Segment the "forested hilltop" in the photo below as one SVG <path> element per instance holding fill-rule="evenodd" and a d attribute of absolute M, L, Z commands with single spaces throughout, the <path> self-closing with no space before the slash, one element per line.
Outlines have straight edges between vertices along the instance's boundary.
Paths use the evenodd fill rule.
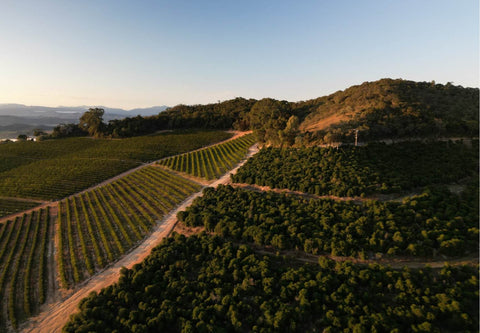
<path fill-rule="evenodd" d="M 363 140 L 370 139 L 436 136 L 474 136 L 478 134 L 479 89 L 473 88 L 465 88 L 447 83 L 446 85 L 424 82 L 418 82 L 403 80 L 382 79 L 374 82 L 367 82 L 335 93 L 331 95 L 302 103 L 297 103 L 295 106 L 309 110 L 308 114 L 300 127 L 304 132 L 312 133 L 314 139 L 329 141 L 344 141 L 353 138 L 352 130 L 358 129 Z"/>
<path fill-rule="evenodd" d="M 478 137 L 479 88 L 466 88 L 448 83 L 444 85 L 433 82 L 417 82 L 399 79 L 382 79 L 374 82 L 366 82 L 326 96 L 305 101 L 295 102 L 281 101 L 269 98 L 259 100 L 240 98 L 204 105 L 178 105 L 156 115 L 148 117 L 137 116 L 103 123 L 103 119 L 93 121 L 95 129 L 92 133 L 82 120 L 79 125 L 73 124 L 63 124 L 56 127 L 51 137 L 80 136 L 88 134 L 105 137 L 127 137 L 152 133 L 156 131 L 189 128 L 253 130 L 259 142 L 277 146 L 285 146 L 324 143 L 353 142 L 356 131 L 361 142 L 376 140 L 389 139 L 453 137 Z"/>

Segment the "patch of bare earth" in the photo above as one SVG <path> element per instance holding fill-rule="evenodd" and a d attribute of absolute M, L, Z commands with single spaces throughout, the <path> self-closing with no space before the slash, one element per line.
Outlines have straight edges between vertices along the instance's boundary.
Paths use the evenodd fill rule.
<path fill-rule="evenodd" d="M 201 226 L 193 227 L 189 227 L 182 223 L 177 221 L 177 222 L 173 230 L 173 232 L 177 232 L 175 233 L 181 234 L 187 237 L 197 234 L 201 233 L 201 232 L 205 231 L 205 227 Z"/>
<path fill-rule="evenodd" d="M 306 125 L 302 126 L 301 127 L 302 130 L 309 131 L 319 131 L 324 129 L 334 124 L 338 123 L 347 119 L 346 115 L 333 114 L 333 115 L 325 117 L 325 118 L 315 121 L 313 121 Z"/>
<path fill-rule="evenodd" d="M 60 292 L 60 287 L 59 280 L 57 272 L 56 258 L 58 246 L 58 242 L 56 230 L 56 226 L 58 213 L 58 205 L 57 205 L 50 209 L 50 224 L 48 232 L 49 234 L 49 239 L 47 253 L 47 274 L 48 272 L 47 281 L 46 300 L 45 304 L 49 304 L 56 301 L 60 300 L 62 296 Z M 39 311 L 43 311 L 43 305 Z"/>

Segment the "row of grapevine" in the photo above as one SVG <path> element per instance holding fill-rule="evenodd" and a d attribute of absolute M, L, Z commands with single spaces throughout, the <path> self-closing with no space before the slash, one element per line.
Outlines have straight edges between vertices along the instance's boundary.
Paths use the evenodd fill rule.
<path fill-rule="evenodd" d="M 116 140 L 103 139 L 93 140 L 85 138 L 68 138 L 64 140 L 49 140 L 41 142 L 20 142 L 13 144 L 0 144 L 0 182 L 1 196 L 6 197 L 30 198 L 42 200 L 62 199 L 92 186 L 139 165 L 143 162 L 149 162 L 175 154 L 187 152 L 231 137 L 231 133 L 220 131 L 178 131 L 149 136 L 145 136 Z M 2 217 L 3 203 L 0 199 L 0 215 Z M 4 216 L 11 214 L 10 208 Z M 19 206 L 18 202 L 15 207 Z"/>
<path fill-rule="evenodd" d="M 176 171 L 184 172 L 196 177 L 206 178 L 207 180 L 211 180 L 217 178 L 229 170 L 245 156 L 249 148 L 255 142 L 253 134 L 249 134 L 236 139 L 225 142 L 208 148 L 185 154 L 173 156 L 169 158 L 161 160 L 158 163 Z"/>
<path fill-rule="evenodd" d="M 16 329 L 20 322 L 33 314 L 46 299 L 47 275 L 46 269 L 47 251 L 50 240 L 50 215 L 49 208 L 34 211 L 4 223 L 0 224 L 0 302 L 0 331 L 9 325 Z"/>
<path fill-rule="evenodd" d="M 109 184 L 59 202 L 58 227 L 59 242 L 58 263 L 61 283 L 64 288 L 70 288 L 97 272 L 109 263 L 114 261 L 138 243 L 154 227 L 156 223 L 172 209 L 191 194 L 200 190 L 201 186 L 193 182 L 158 167 L 150 166 L 136 171 Z"/>
<path fill-rule="evenodd" d="M 0 218 L 8 215 L 16 213 L 33 208 L 39 205 L 40 203 L 41 202 L 31 201 L 19 200 L 12 198 L 1 198 L 0 196 Z"/>

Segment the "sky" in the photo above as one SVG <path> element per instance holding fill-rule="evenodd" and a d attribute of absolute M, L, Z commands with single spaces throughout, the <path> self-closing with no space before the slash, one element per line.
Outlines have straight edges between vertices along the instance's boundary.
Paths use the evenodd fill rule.
<path fill-rule="evenodd" d="M 0 103 L 52 106 L 102 106 L 126 108 L 147 107 L 155 105 L 204 104 L 240 97 L 261 99 L 267 97 L 291 101 L 305 100 L 326 95 L 353 85 L 388 77 L 420 81 L 450 82 L 467 87 L 479 87 L 479 0 L 319 0 L 315 1 L 225 0 L 202 1 L 90 0 L 0 0 Z"/>

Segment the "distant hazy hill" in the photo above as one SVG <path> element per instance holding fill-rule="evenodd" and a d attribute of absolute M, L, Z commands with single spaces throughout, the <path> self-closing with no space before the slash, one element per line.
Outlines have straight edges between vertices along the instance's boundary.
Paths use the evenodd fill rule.
<path fill-rule="evenodd" d="M 337 140 L 343 141 L 347 137 L 351 137 L 354 129 L 358 129 L 364 139 L 369 139 L 412 136 L 453 135 L 478 135 L 479 117 L 479 88 L 465 88 L 448 84 L 444 85 L 425 82 L 417 82 L 398 79 L 384 79 L 374 82 L 367 82 L 327 96 L 303 102 L 293 104 L 293 109 L 306 116 L 299 126 L 303 132 L 309 132 L 318 139 Z"/>
<path fill-rule="evenodd" d="M 13 137 L 21 133 L 29 134 L 35 128 L 40 128 L 44 130 L 49 130 L 61 123 L 77 123 L 81 115 L 90 108 L 89 106 L 69 107 L 60 107 L 28 106 L 17 104 L 0 104 L 0 138 Z M 104 120 L 107 121 L 114 119 L 119 119 L 127 117 L 133 117 L 138 115 L 145 116 L 155 115 L 165 110 L 168 106 L 155 106 L 148 108 L 140 108 L 129 110 L 114 108 L 102 107 L 105 111 Z"/>

